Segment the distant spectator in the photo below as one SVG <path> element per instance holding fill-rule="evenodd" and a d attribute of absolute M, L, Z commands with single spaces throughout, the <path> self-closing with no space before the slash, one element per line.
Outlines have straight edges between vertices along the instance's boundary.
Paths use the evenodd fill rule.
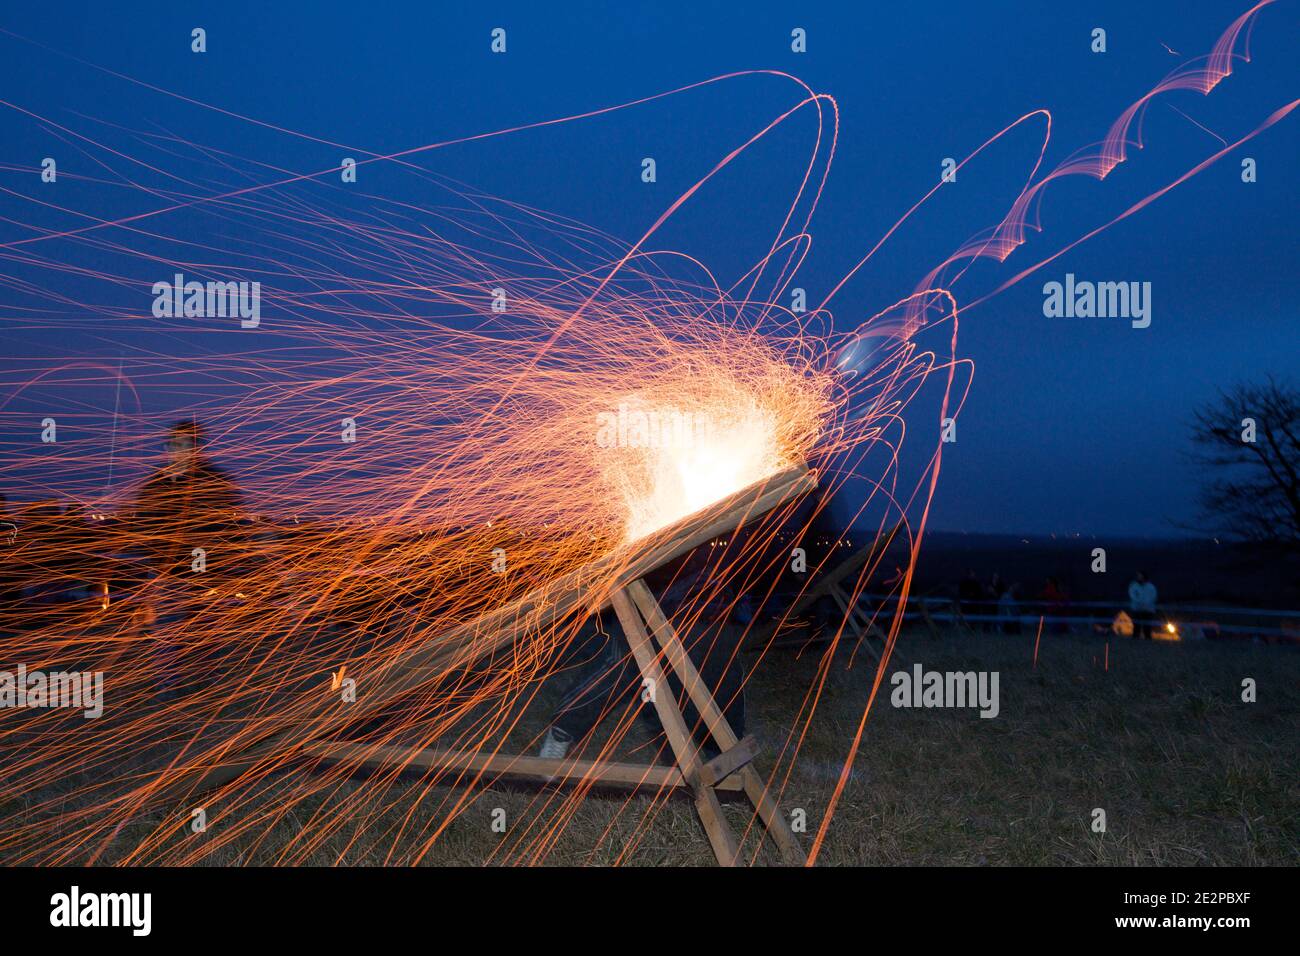
<path fill-rule="evenodd" d="M 1069 595 L 1055 576 L 1048 578 L 1041 594 L 1041 599 L 1044 606 L 1044 613 L 1046 617 L 1053 620 L 1049 629 L 1053 633 L 1064 633 L 1068 631 L 1068 625 L 1064 619 L 1068 611 Z"/>
<path fill-rule="evenodd" d="M 0 492 L 0 546 L 7 547 L 13 547 L 17 540 L 17 525 L 8 513 L 8 498 Z"/>
<path fill-rule="evenodd" d="M 1006 583 L 1002 578 L 999 572 L 995 571 L 992 575 L 983 595 L 983 608 L 980 613 L 989 618 L 998 616 L 998 604 L 1001 597 L 1006 588 Z M 1001 623 L 990 620 L 984 620 L 981 625 L 981 629 L 987 631 L 996 631 L 1001 629 Z"/>
<path fill-rule="evenodd" d="M 91 525 L 88 512 L 84 505 L 76 501 L 67 503 L 55 525 L 50 544 L 55 551 L 50 560 L 51 569 L 56 573 L 59 593 L 65 599 L 82 599 L 89 595 L 89 580 L 94 562 L 91 553 L 94 540 L 94 530 Z"/>
<path fill-rule="evenodd" d="M 162 694 L 166 699 L 177 693 L 176 680 L 179 668 L 179 646 L 174 639 L 182 621 L 195 609 L 198 593 L 231 574 L 240 539 L 238 520 L 240 496 L 236 485 L 209 459 L 203 446 L 204 430 L 195 420 L 177 422 L 166 437 L 164 462 L 139 490 L 130 525 L 154 575 L 143 587 L 139 621 L 141 632 L 158 632 L 162 637 L 158 658 L 162 679 Z M 203 565 L 194 565 L 198 555 L 203 555 Z"/>
<path fill-rule="evenodd" d="M 13 557 L 13 553 L 17 546 L 18 528 L 14 520 L 8 515 L 7 497 L 0 493 L 0 626 L 7 626 L 10 620 L 17 612 L 22 600 L 22 581 L 16 570 L 16 563 Z"/>
<path fill-rule="evenodd" d="M 975 570 L 970 568 L 959 584 L 958 593 L 960 612 L 969 624 L 974 616 L 981 613 L 981 603 L 985 596 L 985 591 L 979 580 Z"/>
<path fill-rule="evenodd" d="M 1140 639 L 1151 639 L 1156 610 L 1157 590 L 1144 571 L 1138 571 L 1135 578 L 1130 584 L 1128 589 L 1130 612 L 1133 622 L 1133 635 Z"/>
<path fill-rule="evenodd" d="M 208 570 L 229 571 L 238 533 L 237 516 L 240 506 L 238 487 L 208 458 L 203 443 L 203 427 L 190 419 L 173 425 L 166 441 L 166 457 L 162 465 L 139 490 L 134 512 L 134 529 L 156 573 L 188 581 L 194 547 L 204 548 Z"/>
<path fill-rule="evenodd" d="M 1019 612 L 1018 603 L 1016 597 L 1017 584 L 1011 583 L 1003 587 L 997 597 L 997 612 L 1002 633 L 1015 634 L 1020 632 Z"/>
<path fill-rule="evenodd" d="M 55 500 L 42 500 L 24 510 L 24 540 L 20 543 L 18 572 L 22 581 L 24 598 L 28 601 L 41 605 L 57 602 L 62 596 L 63 567 L 66 562 L 57 545 L 60 535 L 62 516 L 61 506 Z"/>

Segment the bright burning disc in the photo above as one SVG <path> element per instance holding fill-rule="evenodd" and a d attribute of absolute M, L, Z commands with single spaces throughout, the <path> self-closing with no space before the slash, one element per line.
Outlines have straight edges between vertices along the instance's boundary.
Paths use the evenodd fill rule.
<path fill-rule="evenodd" d="M 675 396 L 638 394 L 621 401 L 615 411 L 602 416 L 598 443 L 606 457 L 605 476 L 625 504 L 627 541 L 637 540 L 804 460 L 820 407 L 816 390 L 792 379 L 785 388 L 752 390 L 733 382 L 713 383 L 692 393 L 677 388 Z"/>

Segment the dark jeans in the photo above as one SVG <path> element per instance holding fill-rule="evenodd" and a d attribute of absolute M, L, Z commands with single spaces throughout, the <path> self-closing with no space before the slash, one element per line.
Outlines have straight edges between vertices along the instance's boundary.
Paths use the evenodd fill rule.
<path fill-rule="evenodd" d="M 581 668 L 578 678 L 558 709 L 551 724 L 577 741 L 594 731 L 608 713 L 621 712 L 628 705 L 640 706 L 639 716 L 658 722 L 652 703 L 639 701 L 643 688 L 643 679 L 621 627 L 606 635 L 604 648 L 595 659 Z M 745 733 L 745 710 L 742 664 L 736 649 L 743 629 L 723 626 L 712 631 L 692 646 L 683 638 L 688 654 L 738 737 Z M 718 753 L 696 708 L 685 696 L 683 687 L 676 675 L 669 672 L 669 688 L 656 688 L 657 693 L 672 693 L 679 703 L 688 729 L 693 733 L 707 760 Z"/>
<path fill-rule="evenodd" d="M 1155 617 L 1153 612 L 1137 611 L 1133 611 L 1132 615 L 1134 630 L 1134 637 L 1138 639 L 1151 639 L 1153 626 Z"/>

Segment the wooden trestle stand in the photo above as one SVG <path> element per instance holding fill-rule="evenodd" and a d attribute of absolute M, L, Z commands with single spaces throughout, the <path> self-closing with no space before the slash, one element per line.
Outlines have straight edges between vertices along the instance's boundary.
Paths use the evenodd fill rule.
<path fill-rule="evenodd" d="M 787 864 L 804 865 L 805 855 L 752 762 L 758 750 L 751 736 L 739 740 L 643 578 L 648 573 L 714 538 L 730 532 L 816 487 L 815 477 L 803 466 L 779 473 L 661 531 L 532 592 L 519 601 L 423 643 L 385 663 L 381 673 L 364 682 L 356 703 L 306 718 L 296 729 L 241 742 L 242 749 L 226 748 L 216 762 L 194 763 L 175 772 L 151 796 L 176 798 L 223 785 L 255 767 L 267 767 L 291 752 L 314 758 L 372 767 L 412 766 L 539 781 L 551 784 L 592 784 L 628 788 L 686 788 L 691 792 L 703 826 L 720 865 L 736 865 L 740 853 L 735 835 L 725 819 L 717 792 L 744 792 Z M 675 766 L 562 759 L 480 752 L 440 751 L 324 738 L 439 675 L 488 657 L 522 636 L 577 613 L 593 614 L 611 605 L 622 627 L 642 677 L 662 692 L 651 695 L 675 761 Z M 721 754 L 706 762 L 667 679 L 670 671 L 680 682 Z"/>
<path fill-rule="evenodd" d="M 811 643 L 825 643 L 831 637 L 823 636 L 819 642 L 811 642 L 801 639 L 773 641 L 781 627 L 787 622 L 796 619 L 823 598 L 830 597 L 844 614 L 844 628 L 879 662 L 881 652 L 870 642 L 877 639 L 883 647 L 888 637 L 857 604 L 845 583 L 855 579 L 867 564 L 875 559 L 891 544 L 902 528 L 902 524 L 896 524 L 889 532 L 877 536 L 870 545 L 849 554 L 838 564 L 820 573 L 817 582 L 804 590 L 784 613 L 770 625 L 750 632 L 748 643 L 754 647 L 777 647 L 806 646 Z"/>

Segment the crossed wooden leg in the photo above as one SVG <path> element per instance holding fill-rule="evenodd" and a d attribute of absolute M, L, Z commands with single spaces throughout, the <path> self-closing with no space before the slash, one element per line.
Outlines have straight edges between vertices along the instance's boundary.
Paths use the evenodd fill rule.
<path fill-rule="evenodd" d="M 613 596 L 613 605 L 643 676 L 652 681 L 656 689 L 668 690 L 659 654 L 655 653 L 653 641 L 657 641 L 670 668 L 678 675 L 690 700 L 696 705 L 706 729 L 722 752 L 707 764 L 700 761 L 697 745 L 671 692 L 656 692 L 652 699 L 683 777 L 695 794 L 696 807 L 719 863 L 727 867 L 737 862 L 738 848 L 734 836 L 723 815 L 716 791 L 718 784 L 736 774 L 786 863 L 804 865 L 806 857 L 752 762 L 755 752 L 752 738 L 738 739 L 644 581 L 638 580 Z"/>
<path fill-rule="evenodd" d="M 875 638 L 883 644 L 886 640 L 886 636 L 877 625 L 870 621 L 866 615 L 856 604 L 851 602 L 851 597 L 837 584 L 830 589 L 831 595 L 845 616 L 846 626 L 853 631 L 860 645 L 864 647 L 879 661 L 880 653 L 870 642 L 870 638 Z"/>

